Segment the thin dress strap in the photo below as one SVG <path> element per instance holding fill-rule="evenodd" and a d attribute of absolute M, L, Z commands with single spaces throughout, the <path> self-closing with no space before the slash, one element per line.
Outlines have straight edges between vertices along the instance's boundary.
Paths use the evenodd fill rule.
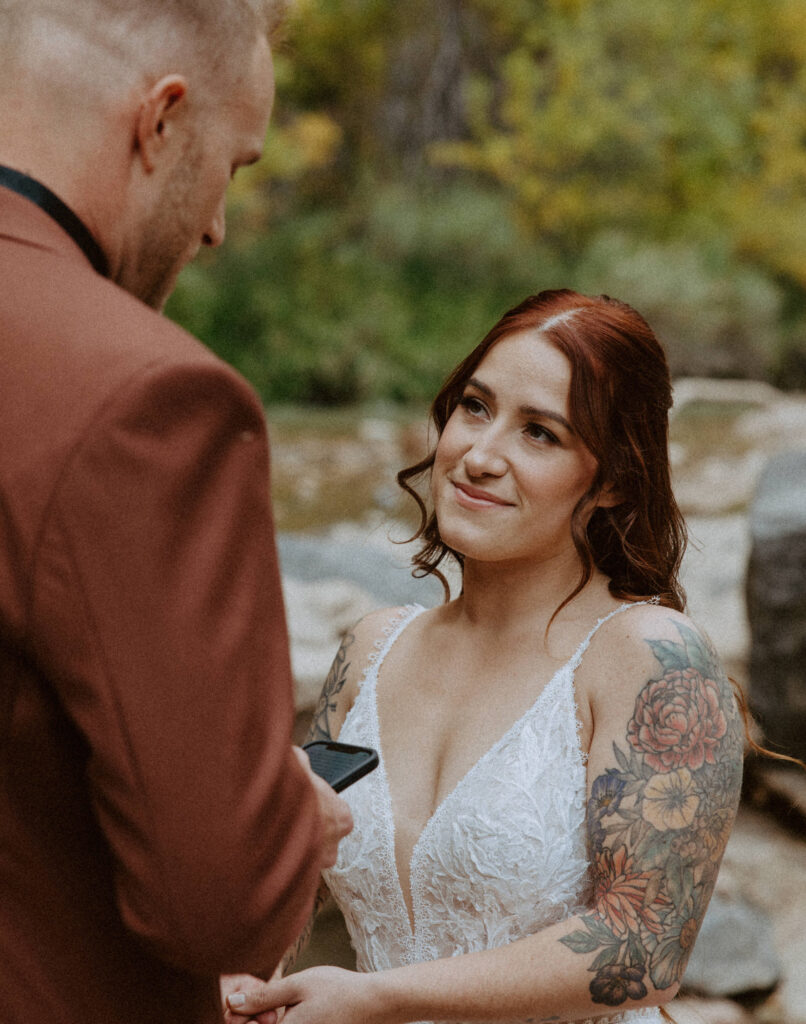
<path fill-rule="evenodd" d="M 367 659 L 367 664 L 359 685 L 359 692 L 367 687 L 374 690 L 380 668 L 387 654 L 401 633 L 409 623 L 421 613 L 426 610 L 424 606 L 417 604 L 410 604 L 396 610 L 389 620 L 376 640 L 374 646 Z"/>
<path fill-rule="evenodd" d="M 659 603 L 659 597 L 651 597 L 653 598 L 634 602 L 625 602 L 605 616 L 599 619 L 582 642 L 568 664 L 572 672 L 575 672 L 592 639 L 600 628 L 611 619 L 617 615 L 631 608 L 643 605 L 655 604 Z"/>

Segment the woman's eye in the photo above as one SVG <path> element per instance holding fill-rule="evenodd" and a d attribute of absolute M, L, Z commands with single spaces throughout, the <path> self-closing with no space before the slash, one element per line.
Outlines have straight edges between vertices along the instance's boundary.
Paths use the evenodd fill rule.
<path fill-rule="evenodd" d="M 545 441 L 551 444 L 559 444 L 558 438 L 550 431 L 539 423 L 530 423 L 526 425 L 526 432 L 531 439 Z"/>
<path fill-rule="evenodd" d="M 472 415 L 478 415 L 484 412 L 484 405 L 477 397 L 467 395 L 462 397 L 460 404 L 464 409 Z"/>

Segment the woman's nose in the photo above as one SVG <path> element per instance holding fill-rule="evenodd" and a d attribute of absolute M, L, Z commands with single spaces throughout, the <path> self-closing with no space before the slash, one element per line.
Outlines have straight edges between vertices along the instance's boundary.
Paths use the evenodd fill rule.
<path fill-rule="evenodd" d="M 503 449 L 501 440 L 494 431 L 485 431 L 482 435 L 478 436 L 463 456 L 464 467 L 469 476 L 480 477 L 487 475 L 494 476 L 501 476 L 506 472 L 508 464 Z"/>

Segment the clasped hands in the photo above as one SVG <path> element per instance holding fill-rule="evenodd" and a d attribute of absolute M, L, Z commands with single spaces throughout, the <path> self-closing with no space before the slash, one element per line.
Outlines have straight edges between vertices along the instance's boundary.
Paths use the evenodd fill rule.
<path fill-rule="evenodd" d="M 284 979 L 279 967 L 268 982 L 247 974 L 225 975 L 220 980 L 221 997 L 227 1024 L 242 1024 L 247 1021 L 255 1021 L 259 1024 L 279 1024 L 289 1009 L 295 1011 L 288 1016 L 288 1022 L 334 1021 L 333 1012 L 325 1014 L 329 1004 L 323 1007 L 321 1017 L 317 1008 L 320 999 L 308 999 L 308 989 L 298 981 L 308 975 L 329 975 L 355 977 L 354 973 L 335 968 L 315 968 Z M 312 772 L 307 755 L 297 746 L 291 749 L 307 774 L 317 796 L 322 832 L 320 863 L 324 869 L 336 863 L 339 842 L 353 828 L 353 821 L 347 804 L 321 779 Z M 332 991 L 330 984 L 324 984 L 325 990 Z M 346 1019 L 361 1020 L 355 1017 Z"/>
<path fill-rule="evenodd" d="M 260 1024 L 319 1024 L 356 1024 L 373 1020 L 363 975 L 336 967 L 313 967 L 282 979 L 278 971 L 268 982 L 246 975 L 225 976 L 221 981 L 221 992 L 226 1024 L 245 1024 L 250 1021 Z"/>

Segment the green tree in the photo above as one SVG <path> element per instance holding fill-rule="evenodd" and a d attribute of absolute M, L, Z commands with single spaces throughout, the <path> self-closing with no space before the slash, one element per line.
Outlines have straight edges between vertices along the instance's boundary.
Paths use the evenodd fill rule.
<path fill-rule="evenodd" d="M 297 0 L 287 42 L 277 55 L 278 96 L 264 162 L 240 175 L 233 194 L 228 246 L 185 274 L 170 311 L 244 371 L 268 399 L 333 402 L 379 397 L 403 400 L 428 396 L 450 366 L 506 307 L 537 288 L 564 285 L 613 293 L 635 304 L 661 330 L 677 372 L 765 374 L 777 382 L 806 386 L 806 95 L 806 6 L 799 0 L 435 0 Z"/>

